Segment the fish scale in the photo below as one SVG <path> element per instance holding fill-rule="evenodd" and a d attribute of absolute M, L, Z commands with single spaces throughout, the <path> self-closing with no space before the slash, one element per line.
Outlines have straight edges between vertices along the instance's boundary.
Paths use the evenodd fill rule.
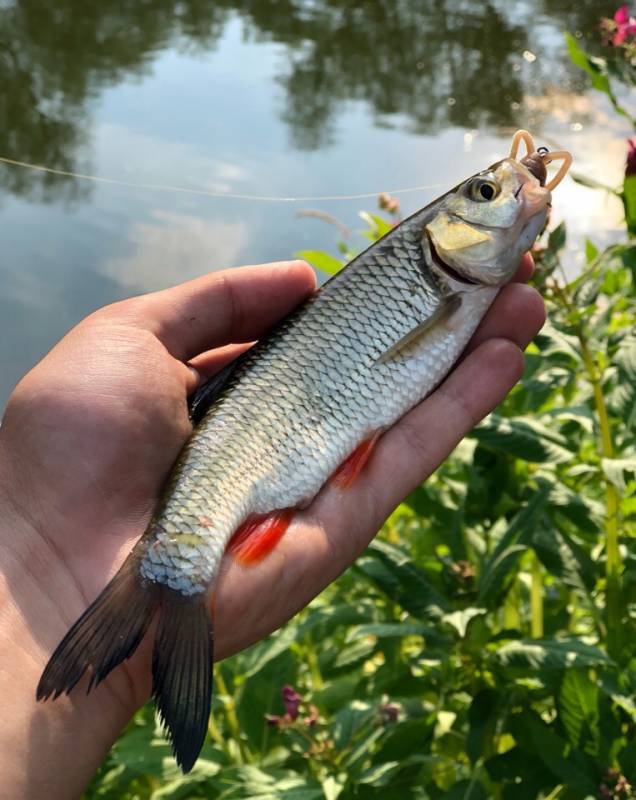
<path fill-rule="evenodd" d="M 211 670 L 213 643 L 211 595 L 226 548 L 241 563 L 253 563 L 267 554 L 285 532 L 294 509 L 304 508 L 331 479 L 335 489 L 345 492 L 362 468 L 377 438 L 438 385 L 449 372 L 502 285 L 512 277 L 522 253 L 529 249 L 545 222 L 551 190 L 567 171 L 569 154 L 558 154 L 565 163 L 547 187 L 544 156 L 534 152 L 530 135 L 522 131 L 514 138 L 511 156 L 474 176 L 404 221 L 360 255 L 258 343 L 200 388 L 190 402 L 195 429 L 179 456 L 148 528 L 110 583 L 71 628 L 48 661 L 37 688 L 38 700 L 70 691 L 90 668 L 89 690 L 136 650 L 153 618 L 157 618 L 152 664 L 153 694 L 181 768 L 190 771 L 205 739 L 211 704 Z M 530 153 L 521 163 L 514 159 L 521 139 Z M 302 526 L 295 526 L 285 535 L 303 536 Z"/>
<path fill-rule="evenodd" d="M 395 234 L 403 244 L 395 246 L 389 241 L 366 252 L 310 299 L 281 330 L 255 348 L 232 377 L 231 383 L 203 419 L 178 460 L 161 514 L 147 533 L 148 550 L 139 564 L 142 576 L 187 595 L 206 591 L 217 574 L 226 545 L 237 528 L 251 515 L 306 505 L 358 444 L 374 432 L 389 426 L 438 383 L 465 345 L 495 292 L 489 288 L 474 289 L 464 302 L 467 320 L 460 333 L 444 329 L 430 336 L 423 351 L 382 365 L 377 362 L 382 353 L 437 309 L 452 288 L 432 271 L 421 243 L 422 219 L 414 219 L 408 229 Z M 191 564 L 185 573 L 179 535 L 196 536 L 200 545 L 191 551 Z M 193 503 L 192 483 L 206 487 Z M 207 526 L 200 523 L 203 517 L 212 521 Z"/>

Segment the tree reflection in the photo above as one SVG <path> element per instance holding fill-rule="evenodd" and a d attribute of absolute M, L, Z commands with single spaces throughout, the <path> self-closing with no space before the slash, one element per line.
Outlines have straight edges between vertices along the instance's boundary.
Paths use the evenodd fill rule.
<path fill-rule="evenodd" d="M 76 1 L 0 0 L 0 79 L 4 90 L 0 95 L 0 154 L 66 171 L 85 170 L 91 103 L 104 88 L 135 75 L 142 76 L 160 51 L 170 47 L 205 52 L 214 47 L 231 15 L 241 16 L 247 36 L 285 45 L 288 60 L 278 79 L 286 94 L 283 113 L 296 148 L 313 149 L 326 145 L 334 136 L 333 128 L 343 104 L 358 101 L 370 106 L 379 122 L 399 118 L 418 132 L 432 133 L 447 125 L 470 127 L 515 125 L 529 77 L 519 64 L 523 49 L 532 49 L 533 22 L 539 13 L 564 19 L 569 29 L 589 30 L 613 4 L 588 0 L 545 0 L 541 3 L 500 3 L 471 0 L 374 0 L 373 4 L 350 0 L 144 0 L 124 4 L 108 0 Z M 0 182 L 8 191 L 47 199 L 78 196 L 79 188 L 73 179 L 0 166 Z"/>

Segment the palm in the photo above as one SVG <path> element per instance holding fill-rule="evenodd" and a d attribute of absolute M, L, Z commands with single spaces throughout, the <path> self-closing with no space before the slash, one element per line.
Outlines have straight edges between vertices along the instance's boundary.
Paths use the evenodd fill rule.
<path fill-rule="evenodd" d="M 12 599 L 35 642 L 27 682 L 35 682 L 46 658 L 72 622 L 101 591 L 145 527 L 170 468 L 191 429 L 185 400 L 197 381 L 185 362 L 191 360 L 202 373 L 215 370 L 231 353 L 206 348 L 255 339 L 313 288 L 313 275 L 306 265 L 295 263 L 217 275 L 104 309 L 81 323 L 21 383 L 10 401 L 0 433 L 0 467 L 6 466 L 5 496 L 25 522 L 29 534 L 20 540 L 20 565 L 8 577 Z M 434 469 L 467 430 L 503 397 L 520 374 L 522 362 L 518 346 L 524 347 L 543 321 L 542 305 L 536 293 L 520 285 L 505 287 L 472 342 L 473 351 L 441 388 L 382 437 L 376 453 L 355 486 L 343 493 L 327 486 L 305 512 L 300 513 L 271 556 L 247 571 L 231 562 L 221 575 L 216 599 L 216 656 L 222 658 L 278 627 L 348 565 L 366 545 L 385 518 L 404 495 Z M 149 691 L 148 648 L 141 647 L 136 656 L 106 679 L 111 691 L 100 689 L 77 705 L 105 716 L 105 746 Z M 119 698 L 119 706 L 113 710 L 112 696 Z"/>

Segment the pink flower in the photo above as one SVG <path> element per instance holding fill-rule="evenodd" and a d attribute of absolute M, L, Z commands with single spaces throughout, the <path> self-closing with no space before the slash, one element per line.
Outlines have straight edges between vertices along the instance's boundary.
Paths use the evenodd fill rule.
<path fill-rule="evenodd" d="M 629 5 L 623 5 L 618 8 L 614 15 L 614 20 L 619 26 L 623 25 L 629 21 Z"/>
<path fill-rule="evenodd" d="M 627 152 L 625 172 L 625 177 L 636 175 L 636 139 L 627 139 Z"/>
<path fill-rule="evenodd" d="M 287 685 L 282 688 L 281 693 L 286 713 L 293 721 L 298 717 L 300 704 L 302 700 L 301 696 L 290 686 Z"/>
<path fill-rule="evenodd" d="M 613 19 L 615 24 L 615 31 L 611 40 L 613 45 L 618 46 L 624 43 L 627 38 L 636 34 L 636 18 L 630 16 L 629 6 L 623 5 L 616 11 Z"/>

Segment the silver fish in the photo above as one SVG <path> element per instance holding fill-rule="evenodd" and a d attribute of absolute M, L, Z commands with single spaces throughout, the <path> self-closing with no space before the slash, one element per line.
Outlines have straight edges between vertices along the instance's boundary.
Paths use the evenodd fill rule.
<path fill-rule="evenodd" d="M 552 191 L 569 166 L 569 155 L 536 153 L 530 136 L 522 131 L 514 138 L 511 156 L 480 172 L 409 218 L 360 255 L 288 317 L 273 332 L 201 388 L 191 402 L 195 429 L 179 456 L 152 521 L 119 572 L 63 639 L 45 669 L 36 692 L 39 700 L 69 692 L 90 668 L 89 690 L 135 651 L 155 614 L 159 617 L 153 657 L 153 693 L 181 768 L 188 772 L 196 761 L 205 736 L 210 709 L 213 649 L 210 597 L 226 548 L 243 564 L 264 557 L 285 531 L 294 511 L 309 504 L 330 477 L 344 485 L 356 476 L 377 437 L 436 387 L 453 366 L 502 285 L 507 282 L 545 224 Z M 545 162 L 554 157 L 564 161 L 560 171 L 547 187 Z M 527 142 L 528 154 L 521 162 L 515 159 L 520 140 Z"/>

